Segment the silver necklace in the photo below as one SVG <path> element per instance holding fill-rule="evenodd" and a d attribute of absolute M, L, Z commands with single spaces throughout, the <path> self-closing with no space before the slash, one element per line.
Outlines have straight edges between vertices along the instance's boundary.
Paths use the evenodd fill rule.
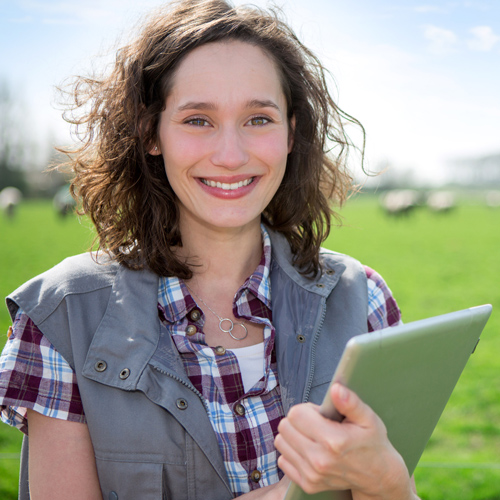
<path fill-rule="evenodd" d="M 248 331 L 246 326 L 242 323 L 235 323 L 229 318 L 222 318 L 200 297 L 185 283 L 185 284 L 189 291 L 209 309 L 219 320 L 219 328 L 223 333 L 227 333 L 235 340 L 241 341 L 245 339 L 248 335 Z M 232 333 L 235 326 L 238 326 L 244 329 L 245 334 L 241 337 L 237 337 Z M 224 328 L 223 325 L 225 323 L 229 323 L 229 328 Z"/>

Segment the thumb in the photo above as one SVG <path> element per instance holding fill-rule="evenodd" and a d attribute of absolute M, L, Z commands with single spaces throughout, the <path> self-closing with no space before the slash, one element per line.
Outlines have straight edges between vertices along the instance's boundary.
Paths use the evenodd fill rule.
<path fill-rule="evenodd" d="M 348 421 L 356 424 L 362 427 L 369 427 L 374 425 L 374 420 L 379 419 L 378 418 L 371 408 L 360 399 L 355 393 L 339 383 L 334 383 L 331 388 L 330 395 L 335 408 L 345 417 L 344 421 Z"/>

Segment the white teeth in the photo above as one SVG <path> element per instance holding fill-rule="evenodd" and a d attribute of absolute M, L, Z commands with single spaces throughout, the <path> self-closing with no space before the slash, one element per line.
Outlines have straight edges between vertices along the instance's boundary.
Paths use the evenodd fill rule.
<path fill-rule="evenodd" d="M 201 179 L 201 180 L 204 184 L 208 186 L 226 190 L 234 190 L 248 185 L 252 182 L 254 178 L 252 176 L 251 178 L 235 183 L 224 183 L 212 181 L 211 180 Z"/>

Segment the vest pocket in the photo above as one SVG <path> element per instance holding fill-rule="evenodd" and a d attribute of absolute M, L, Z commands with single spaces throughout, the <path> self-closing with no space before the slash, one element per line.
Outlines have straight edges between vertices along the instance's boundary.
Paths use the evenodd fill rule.
<path fill-rule="evenodd" d="M 123 460 L 112 460 L 96 458 L 99 479 L 104 500 L 166 500 L 170 498 L 165 488 L 165 482 L 162 463 L 134 462 Z M 182 466 L 184 474 L 179 474 L 185 478 L 185 470 Z"/>

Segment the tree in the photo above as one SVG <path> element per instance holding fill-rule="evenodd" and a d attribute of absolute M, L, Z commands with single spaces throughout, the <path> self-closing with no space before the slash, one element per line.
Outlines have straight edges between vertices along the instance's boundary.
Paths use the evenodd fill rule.
<path fill-rule="evenodd" d="M 9 186 L 15 187 L 21 190 L 22 192 L 26 192 L 27 186 L 24 173 L 22 167 L 25 149 L 24 145 L 22 129 L 19 119 L 20 112 L 19 105 L 13 98 L 9 87 L 6 81 L 0 80 L 0 190 Z"/>

